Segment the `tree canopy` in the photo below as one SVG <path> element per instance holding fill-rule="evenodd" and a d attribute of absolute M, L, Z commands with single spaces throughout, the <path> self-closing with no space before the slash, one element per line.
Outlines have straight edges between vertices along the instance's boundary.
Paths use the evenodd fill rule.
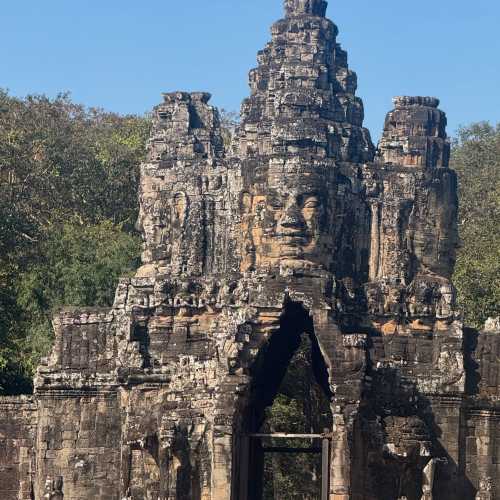
<path fill-rule="evenodd" d="M 25 389 L 40 357 L 46 353 L 52 338 L 50 319 L 54 310 L 63 305 L 110 305 L 118 277 L 134 268 L 140 251 L 139 237 L 132 232 L 138 210 L 137 195 L 140 162 L 144 154 L 149 128 L 148 117 L 122 116 L 74 104 L 66 94 L 53 99 L 42 96 L 29 96 L 24 99 L 15 98 L 0 90 L 0 391 L 14 392 Z"/>
<path fill-rule="evenodd" d="M 459 130 L 458 138 L 453 143 L 452 167 L 458 172 L 460 209 L 459 218 L 459 230 L 461 241 L 454 278 L 459 294 L 460 305 L 464 312 L 466 324 L 480 328 L 487 318 L 500 315 L 500 123 L 495 128 L 487 122 L 473 124 Z"/>

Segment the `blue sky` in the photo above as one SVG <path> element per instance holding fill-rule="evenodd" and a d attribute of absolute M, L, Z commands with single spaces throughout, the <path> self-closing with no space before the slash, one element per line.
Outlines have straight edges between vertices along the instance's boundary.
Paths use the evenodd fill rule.
<path fill-rule="evenodd" d="M 213 94 L 213 104 L 232 110 L 239 110 L 240 101 L 248 94 L 247 73 L 255 64 L 257 51 L 268 41 L 270 24 L 282 16 L 282 0 L 4 0 L 0 16 L 0 86 L 19 96 L 31 93 L 44 93 L 53 96 L 62 91 L 71 91 L 74 101 L 122 113 L 144 113 L 161 100 L 160 92 L 178 90 L 207 90 Z M 348 52 L 351 68 L 357 71 L 360 83 L 358 93 L 365 102 L 366 122 L 376 142 L 393 95 L 433 95 L 439 97 L 449 119 L 449 131 L 452 135 L 459 125 L 481 120 L 500 121 L 500 0 L 419 0 L 415 2 L 400 0 L 329 0 L 328 16 L 340 27 L 339 41 Z"/>

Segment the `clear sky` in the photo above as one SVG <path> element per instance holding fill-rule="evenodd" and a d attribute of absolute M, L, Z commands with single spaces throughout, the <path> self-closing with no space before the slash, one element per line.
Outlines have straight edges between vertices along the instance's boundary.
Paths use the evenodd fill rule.
<path fill-rule="evenodd" d="M 282 0 L 4 0 L 0 12 L 0 85 L 19 97 L 31 93 L 44 93 L 53 96 L 62 91 L 70 91 L 75 101 L 122 113 L 144 113 L 161 100 L 160 92 L 178 90 L 207 90 L 213 94 L 213 104 L 231 110 L 239 110 L 240 101 L 248 94 L 247 73 L 256 63 L 256 53 L 268 41 L 270 24 L 282 16 Z M 349 53 L 350 66 L 359 74 L 359 94 L 365 100 L 366 122 L 376 142 L 393 95 L 431 95 L 439 97 L 449 119 L 449 131 L 452 135 L 459 125 L 481 120 L 500 121 L 500 0 L 329 0 L 328 16 L 340 27 L 339 41 Z"/>

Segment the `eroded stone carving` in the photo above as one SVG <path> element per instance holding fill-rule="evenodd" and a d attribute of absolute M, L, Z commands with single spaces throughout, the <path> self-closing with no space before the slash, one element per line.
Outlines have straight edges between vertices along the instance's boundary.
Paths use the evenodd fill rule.
<path fill-rule="evenodd" d="M 327 2 L 323 0 L 285 0 L 285 11 L 287 16 L 310 15 L 314 15 L 324 17 L 326 13 L 327 6 Z"/>
<path fill-rule="evenodd" d="M 490 477 L 483 476 L 480 480 L 479 485 L 479 490 L 476 496 L 476 500 L 491 500 L 494 498 L 492 493 L 493 489 L 493 483 Z"/>
<path fill-rule="evenodd" d="M 64 500 L 63 487 L 63 478 L 58 476 L 55 480 L 47 479 L 45 485 L 45 490 L 46 492 L 43 498 L 49 500 Z"/>
<path fill-rule="evenodd" d="M 457 242 L 456 176 L 450 166 L 445 114 L 438 109 L 439 100 L 429 97 L 396 97 L 377 152 L 363 123 L 363 102 L 356 96 L 357 78 L 337 40 L 338 28 L 325 17 L 325 0 L 286 0 L 285 18 L 272 25 L 272 41 L 258 54 L 258 67 L 250 72 L 251 95 L 242 104 L 241 122 L 226 149 L 218 111 L 209 104 L 209 93 L 170 92 L 154 110 L 147 158 L 141 167 L 139 228 L 144 240 L 142 265 L 134 278 L 121 280 L 112 309 L 65 310 L 54 319 L 55 343 L 51 356 L 40 365 L 36 379 L 36 424 L 28 416 L 28 406 L 17 414 L 10 403 L 0 407 L 16 450 L 26 441 L 34 448 L 33 475 L 24 475 L 20 496 L 13 496 L 1 474 L 5 467 L 0 456 L 0 497 L 29 500 L 24 483 L 30 483 L 35 498 L 63 493 L 53 482 L 46 491 L 45 479 L 62 475 L 65 500 L 173 499 L 206 500 L 257 500 L 263 476 L 247 434 L 258 430 L 302 334 L 310 336 L 315 375 L 331 405 L 330 495 L 334 500 L 457 499 L 472 500 L 480 488 L 479 477 L 492 477 L 492 499 L 499 474 L 494 436 L 499 423 L 498 324 L 491 321 L 480 336 L 463 328 L 451 280 Z M 25 471 L 32 457 L 24 451 L 15 457 L 16 470 Z"/>

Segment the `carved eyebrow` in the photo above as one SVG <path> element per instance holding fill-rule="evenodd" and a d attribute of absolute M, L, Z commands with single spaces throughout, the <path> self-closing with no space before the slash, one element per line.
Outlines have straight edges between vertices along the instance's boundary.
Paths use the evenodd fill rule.
<path fill-rule="evenodd" d="M 305 203 L 304 202 L 311 198 L 317 198 L 319 201 L 321 197 L 320 197 L 319 193 L 315 192 L 307 192 L 305 193 L 300 194 L 297 196 L 297 200 L 301 203 Z"/>
<path fill-rule="evenodd" d="M 271 208 L 275 208 L 275 209 L 279 208 L 283 208 L 285 204 L 280 200 L 279 199 L 269 200 L 268 204 Z"/>
<path fill-rule="evenodd" d="M 279 204 L 283 204 L 283 202 L 282 198 L 279 194 L 275 193 L 269 193 L 267 197 L 267 202 L 272 205 Z"/>

